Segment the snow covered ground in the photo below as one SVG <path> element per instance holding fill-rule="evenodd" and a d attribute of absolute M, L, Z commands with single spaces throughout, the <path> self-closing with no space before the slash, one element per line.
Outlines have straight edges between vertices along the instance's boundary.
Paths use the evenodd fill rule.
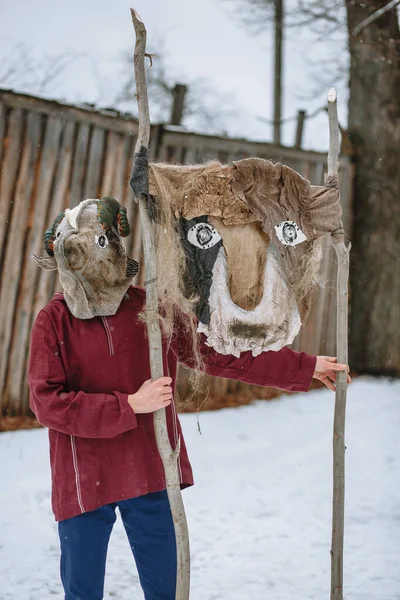
<path fill-rule="evenodd" d="M 333 409 L 333 393 L 322 390 L 303 395 L 295 395 L 270 402 L 258 402 L 248 407 L 201 414 L 202 436 L 198 434 L 195 414 L 182 415 L 182 422 L 196 477 L 196 486 L 184 492 L 191 535 L 192 559 L 192 600 L 320 600 L 329 598 L 331 493 L 331 429 Z M 400 600 L 400 383 L 362 378 L 356 381 L 349 392 L 347 426 L 347 489 L 345 545 L 345 600 Z M 58 538 L 50 507 L 47 433 L 43 430 L 0 433 L 0 600 L 50 600 L 62 597 L 58 574 Z M 110 540 L 105 599 L 131 600 L 142 597 L 125 533 L 118 521 Z"/>

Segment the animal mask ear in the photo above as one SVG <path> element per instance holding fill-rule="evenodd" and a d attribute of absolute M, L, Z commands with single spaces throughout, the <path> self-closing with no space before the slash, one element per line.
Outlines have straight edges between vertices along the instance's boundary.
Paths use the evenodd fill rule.
<path fill-rule="evenodd" d="M 44 246 L 47 253 L 50 257 L 54 256 L 54 247 L 55 233 L 57 228 L 65 216 L 65 212 L 61 212 L 56 218 L 51 228 L 47 229 L 43 237 L 44 241 Z"/>
<path fill-rule="evenodd" d="M 125 208 L 121 206 L 117 200 L 111 197 L 103 197 L 98 202 L 98 218 L 100 223 L 105 230 L 110 229 L 114 225 L 118 230 L 120 237 L 127 237 L 130 232 L 130 228 L 127 216 L 127 212 Z"/>
<path fill-rule="evenodd" d="M 128 257 L 127 258 L 126 278 L 132 278 L 136 275 L 139 270 L 140 266 L 138 262 Z"/>
<path fill-rule="evenodd" d="M 58 266 L 57 265 L 56 259 L 52 256 L 43 257 L 39 257 L 33 254 L 32 257 L 33 259 L 39 267 L 43 269 L 48 271 L 57 270 Z"/>

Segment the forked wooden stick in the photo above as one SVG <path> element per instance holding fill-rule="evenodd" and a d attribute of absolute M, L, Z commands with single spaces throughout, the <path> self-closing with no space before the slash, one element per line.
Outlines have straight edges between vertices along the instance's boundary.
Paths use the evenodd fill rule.
<path fill-rule="evenodd" d="M 333 435 L 333 496 L 332 519 L 331 572 L 331 600 L 343 600 L 343 558 L 344 524 L 345 476 L 345 428 L 347 381 L 347 372 L 337 372 Z M 338 262 L 337 285 L 337 359 L 339 363 L 348 364 L 348 289 L 350 244 L 346 244 L 344 240 L 344 231 L 335 232 L 332 236 Z M 338 184 L 339 130 L 337 112 L 337 100 L 335 88 L 330 88 L 328 95 L 329 139 L 328 168 L 326 182 Z"/>
<path fill-rule="evenodd" d="M 190 555 L 188 531 L 184 507 L 181 494 L 178 466 L 180 447 L 172 448 L 169 440 L 165 409 L 160 409 L 154 413 L 154 422 L 155 434 L 160 455 L 164 468 L 168 496 L 174 524 L 177 549 L 177 582 L 175 600 L 188 600 L 190 584 Z M 148 199 L 142 196 L 137 199 L 139 204 L 147 283 L 146 288 L 146 319 L 149 343 L 151 373 L 152 379 L 163 377 L 162 339 L 158 315 L 158 305 L 156 259 L 153 225 L 149 217 L 146 201 Z M 142 148 L 148 149 L 150 133 L 150 122 L 145 67 L 146 42 L 147 32 L 144 24 L 135 10 L 131 9 L 131 14 L 136 36 L 136 42 L 134 56 L 134 62 L 139 118 L 139 130 L 135 153 L 139 153 Z"/>

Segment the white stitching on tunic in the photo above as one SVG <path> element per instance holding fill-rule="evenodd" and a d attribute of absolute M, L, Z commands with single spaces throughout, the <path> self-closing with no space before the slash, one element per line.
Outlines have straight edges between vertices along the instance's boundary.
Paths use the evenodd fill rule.
<path fill-rule="evenodd" d="M 114 350 L 112 338 L 111 331 L 109 327 L 108 323 L 105 317 L 101 317 L 106 332 L 109 348 L 110 356 L 111 356 L 115 355 Z"/>
<path fill-rule="evenodd" d="M 82 497 L 79 477 L 79 473 L 76 448 L 75 439 L 73 435 L 70 435 L 71 444 L 73 460 L 74 467 L 76 478 L 76 483 L 78 502 L 82 513 L 86 512 L 85 511 L 82 500 Z"/>

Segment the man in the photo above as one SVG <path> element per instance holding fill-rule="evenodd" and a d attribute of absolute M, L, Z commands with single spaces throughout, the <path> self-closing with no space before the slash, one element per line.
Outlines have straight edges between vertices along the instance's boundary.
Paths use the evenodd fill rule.
<path fill-rule="evenodd" d="M 167 496 L 163 469 L 154 434 L 152 412 L 166 407 L 169 436 L 174 448 L 181 435 L 179 469 L 182 489 L 193 484 L 193 477 L 173 399 L 178 361 L 193 367 L 191 346 L 183 329 L 179 326 L 170 340 L 163 343 L 164 377 L 153 382 L 150 378 L 149 351 L 144 322 L 139 317 L 145 302 L 145 290 L 129 285 L 137 266 L 126 254 L 120 238 L 129 231 L 124 210 L 114 199 L 89 200 L 59 216 L 45 235 L 46 258 L 34 258 L 45 269 L 58 269 L 64 293 L 57 293 L 38 315 L 32 331 L 29 376 L 32 408 L 39 422 L 49 428 L 53 512 L 58 523 L 61 547 L 61 575 L 66 600 L 102 600 L 107 549 L 118 506 L 133 553 L 146 600 L 175 600 L 176 551 L 173 525 Z M 212 375 L 293 391 L 306 392 L 314 376 L 334 390 L 335 373 L 348 367 L 336 363 L 334 358 L 312 356 L 285 348 L 278 352 L 267 352 L 255 357 L 247 351 L 238 357 L 219 354 L 207 346 L 202 337 L 200 347 L 206 372 Z"/>

